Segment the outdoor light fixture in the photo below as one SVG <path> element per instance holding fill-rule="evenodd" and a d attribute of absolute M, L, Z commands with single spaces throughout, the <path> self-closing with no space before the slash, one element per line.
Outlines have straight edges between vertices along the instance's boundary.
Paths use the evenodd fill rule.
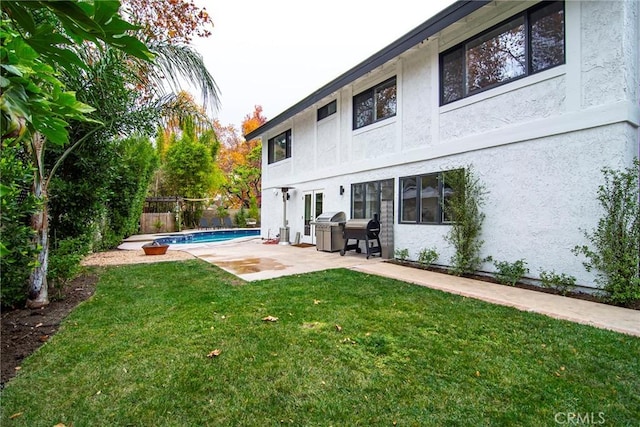
<path fill-rule="evenodd" d="M 342 195 L 344 194 L 345 190 L 343 186 L 341 185 L 340 184 L 339 194 Z"/>

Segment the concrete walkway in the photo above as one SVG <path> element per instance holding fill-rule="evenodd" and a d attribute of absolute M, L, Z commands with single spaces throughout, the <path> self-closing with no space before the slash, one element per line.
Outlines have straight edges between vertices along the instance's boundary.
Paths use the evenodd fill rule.
<path fill-rule="evenodd" d="M 543 314 L 552 317 L 566 320 L 636 336 L 640 336 L 640 310 L 629 309 L 573 298 L 491 283 L 406 267 L 390 263 L 380 263 L 357 266 L 356 270 L 368 273 L 396 279 L 415 284 L 497 304 L 514 307 L 521 310 Z"/>
<path fill-rule="evenodd" d="M 304 247 L 288 245 L 266 244 L 261 240 L 256 238 L 223 243 L 184 245 L 171 245 L 169 250 L 182 250 L 213 264 L 247 281 L 254 281 L 335 268 L 347 268 L 357 271 L 391 278 L 497 304 L 509 306 L 525 311 L 534 312 L 557 318 L 632 335 L 640 336 L 640 311 L 566 297 L 485 282 L 417 269 L 386 262 L 378 257 L 372 257 L 367 260 L 365 255 L 351 251 L 342 256 L 337 252 L 333 253 L 317 251 L 314 246 Z M 142 244 L 148 240 L 139 236 L 123 243 L 119 249 L 140 250 Z"/>

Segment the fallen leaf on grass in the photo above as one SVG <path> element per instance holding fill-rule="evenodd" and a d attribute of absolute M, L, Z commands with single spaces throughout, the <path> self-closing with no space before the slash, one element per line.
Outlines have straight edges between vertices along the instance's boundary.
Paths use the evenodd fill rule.
<path fill-rule="evenodd" d="M 214 349 L 206 356 L 210 358 L 211 358 L 219 356 L 221 354 L 221 350 L 219 349 Z"/>
<path fill-rule="evenodd" d="M 320 304 L 321 301 L 316 299 L 315 298 L 313 302 L 315 305 Z"/>
<path fill-rule="evenodd" d="M 39 339 L 41 342 L 45 342 L 49 339 L 49 335 L 41 335 Z"/>
<path fill-rule="evenodd" d="M 336 324 L 335 327 L 338 332 L 341 332 L 342 331 L 342 327 L 341 326 Z"/>
<path fill-rule="evenodd" d="M 17 413 L 16 413 L 10 416 L 9 419 L 14 419 L 23 415 L 23 412 L 19 412 Z"/>
<path fill-rule="evenodd" d="M 264 321 L 274 322 L 278 321 L 278 318 L 273 316 L 270 316 L 270 315 L 263 318 L 261 319 Z"/>
<path fill-rule="evenodd" d="M 54 426 L 55 427 L 66 427 L 66 425 L 62 423 L 59 423 Z"/>
<path fill-rule="evenodd" d="M 481 375 L 479 371 L 476 371 L 475 375 L 476 377 L 480 377 Z"/>

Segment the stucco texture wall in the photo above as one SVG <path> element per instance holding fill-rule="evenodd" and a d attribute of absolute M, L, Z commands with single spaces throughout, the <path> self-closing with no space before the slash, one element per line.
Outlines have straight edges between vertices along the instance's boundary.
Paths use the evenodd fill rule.
<path fill-rule="evenodd" d="M 292 185 L 297 188 L 287 206 L 292 238 L 303 227 L 304 191 L 323 190 L 325 211 L 344 211 L 350 216 L 350 184 L 394 178 L 396 202 L 400 177 L 439 172 L 471 165 L 488 190 L 485 208 L 484 244 L 482 255 L 503 261 L 525 260 L 534 279 L 543 270 L 575 275 L 581 285 L 594 286 L 595 273 L 586 272 L 581 259 L 570 252 L 574 246 L 585 244 L 584 230 L 593 230 L 602 213 L 595 197 L 604 166 L 619 170 L 630 166 L 639 149 L 639 18 L 640 2 L 634 1 L 566 2 L 568 63 L 442 107 L 438 103 L 438 66 L 439 42 L 436 37 L 337 92 L 338 112 L 333 119 L 317 124 L 314 107 L 293 118 L 293 159 L 265 166 L 263 184 L 262 235 L 274 237 L 282 223 L 282 199 L 272 191 L 275 186 Z M 355 131 L 350 127 L 352 95 L 393 75 L 398 79 L 398 113 L 395 117 Z M 446 225 L 399 224 L 397 202 L 394 229 L 395 248 L 407 248 L 414 259 L 421 249 L 436 247 L 442 264 L 448 264 L 454 249 L 443 239 L 450 227 Z M 482 268 L 493 272 L 493 265 L 487 262 Z M 347 191 L 339 195 L 341 184 Z"/>

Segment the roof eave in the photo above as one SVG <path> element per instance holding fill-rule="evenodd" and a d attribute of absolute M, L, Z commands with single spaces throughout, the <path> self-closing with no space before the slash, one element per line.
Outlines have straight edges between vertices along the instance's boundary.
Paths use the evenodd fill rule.
<path fill-rule="evenodd" d="M 472 13 L 492 0 L 461 0 L 451 5 L 389 45 L 368 58 L 300 101 L 264 124 L 260 127 L 245 135 L 245 140 L 251 140 L 256 138 L 326 97 L 401 54 L 440 31 Z"/>

